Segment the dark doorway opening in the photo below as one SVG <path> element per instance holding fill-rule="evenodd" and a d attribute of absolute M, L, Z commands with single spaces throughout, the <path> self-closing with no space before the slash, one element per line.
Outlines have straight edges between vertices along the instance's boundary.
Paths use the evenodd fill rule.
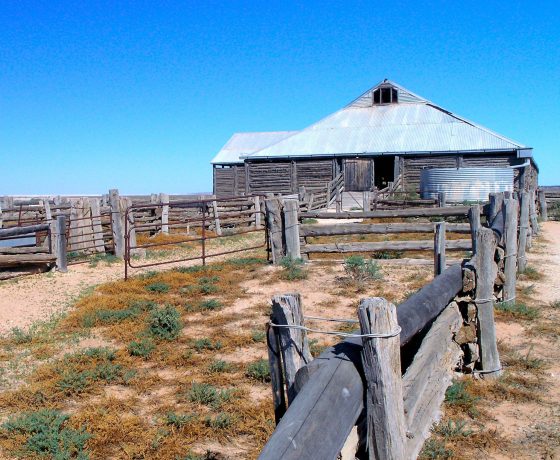
<path fill-rule="evenodd" d="M 374 184 L 376 188 L 381 189 L 387 187 L 388 183 L 394 181 L 394 166 L 395 156 L 382 156 L 380 157 L 376 157 L 374 161 Z"/>

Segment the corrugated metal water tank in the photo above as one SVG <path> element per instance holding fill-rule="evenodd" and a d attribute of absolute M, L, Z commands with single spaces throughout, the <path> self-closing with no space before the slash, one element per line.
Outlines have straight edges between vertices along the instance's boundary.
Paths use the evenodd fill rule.
<path fill-rule="evenodd" d="M 488 194 L 496 192 L 513 191 L 513 169 L 506 168 L 478 167 L 476 168 L 435 168 L 425 169 L 421 171 L 420 190 L 422 199 L 436 198 L 439 192 L 445 192 L 447 201 L 453 202 L 476 201 L 484 201 L 488 200 Z"/>

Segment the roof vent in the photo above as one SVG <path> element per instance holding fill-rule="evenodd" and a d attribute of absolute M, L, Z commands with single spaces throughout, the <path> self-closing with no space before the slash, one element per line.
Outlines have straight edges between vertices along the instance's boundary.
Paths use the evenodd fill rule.
<path fill-rule="evenodd" d="M 398 103 L 398 93 L 397 89 L 391 86 L 381 86 L 373 91 L 373 105 L 392 104 Z"/>

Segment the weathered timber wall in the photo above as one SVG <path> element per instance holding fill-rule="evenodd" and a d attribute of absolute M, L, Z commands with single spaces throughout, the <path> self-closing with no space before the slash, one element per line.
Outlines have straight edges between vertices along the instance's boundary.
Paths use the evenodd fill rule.
<path fill-rule="evenodd" d="M 245 168 L 243 164 L 239 165 L 233 165 L 224 168 L 220 167 L 213 167 L 214 179 L 214 193 L 218 198 L 245 195 Z"/>

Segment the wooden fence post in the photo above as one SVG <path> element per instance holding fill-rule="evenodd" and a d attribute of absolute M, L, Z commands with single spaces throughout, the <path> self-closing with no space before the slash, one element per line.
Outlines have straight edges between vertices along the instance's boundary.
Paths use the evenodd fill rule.
<path fill-rule="evenodd" d="M 367 426 L 367 445 L 370 460 L 401 460 L 405 458 L 405 451 L 406 431 L 405 427 L 400 354 L 400 341 L 398 331 L 396 308 L 393 304 L 382 298 L 370 298 L 361 300 L 358 313 L 362 334 L 388 334 L 395 333 L 394 337 L 376 338 L 362 338 L 363 347 L 362 354 L 362 360 L 367 387 L 366 404 Z"/>
<path fill-rule="evenodd" d="M 541 218 L 543 222 L 548 220 L 546 197 L 545 191 L 541 189 L 542 190 L 538 190 L 539 207 L 540 207 Z"/>
<path fill-rule="evenodd" d="M 512 198 L 504 199 L 503 211 L 504 215 L 504 243 L 505 251 L 504 272 L 505 278 L 503 298 L 504 302 L 514 301 L 516 296 L 517 256 L 517 250 L 518 206 L 518 201 Z"/>
<path fill-rule="evenodd" d="M 283 247 L 282 217 L 281 212 L 281 203 L 280 199 L 270 197 L 265 201 L 266 215 L 269 235 L 270 249 L 271 247 L 273 265 L 279 265 L 284 254 Z"/>
<path fill-rule="evenodd" d="M 90 203 L 92 223 L 93 238 L 95 249 L 98 253 L 105 253 L 105 247 L 103 237 L 103 230 L 101 220 L 100 200 L 96 198 L 90 198 Z"/>
<path fill-rule="evenodd" d="M 336 194 L 336 212 L 341 212 L 342 210 L 342 194 L 339 187 L 337 185 Z"/>
<path fill-rule="evenodd" d="M 161 231 L 164 235 L 169 233 L 169 228 L 168 224 L 169 222 L 169 195 L 164 193 L 159 193 L 159 199 L 162 206 L 161 213 Z"/>
<path fill-rule="evenodd" d="M 529 215 L 531 224 L 532 232 L 535 236 L 539 234 L 539 227 L 537 218 L 536 205 L 536 194 L 535 190 L 531 190 L 529 193 L 530 198 L 529 203 Z"/>
<path fill-rule="evenodd" d="M 111 189 L 109 192 L 109 199 L 111 211 L 112 234 L 114 243 L 115 256 L 119 257 L 123 257 L 125 248 L 124 233 L 124 220 L 121 213 L 119 193 L 118 189 Z"/>
<path fill-rule="evenodd" d="M 56 255 L 56 266 L 58 271 L 63 272 L 67 272 L 67 251 L 66 228 L 66 219 L 64 215 L 58 215 L 56 222 L 56 227 L 55 238 L 57 241 L 56 246 L 57 250 Z"/>
<path fill-rule="evenodd" d="M 438 207 L 445 207 L 446 205 L 446 193 L 444 192 L 439 192 L 438 195 Z"/>
<path fill-rule="evenodd" d="M 128 240 L 129 248 L 133 248 L 131 252 L 133 253 L 137 253 L 138 249 L 135 249 L 137 244 L 136 239 L 136 233 L 134 216 L 133 212 L 127 213 L 127 209 L 132 206 L 132 202 L 131 198 L 121 198 L 121 213 L 123 217 L 123 223 L 126 218 L 128 220 L 127 225 L 128 236 Z"/>
<path fill-rule="evenodd" d="M 483 375 L 489 378 L 497 378 L 501 373 L 501 368 L 499 355 L 497 347 L 494 317 L 494 302 L 493 298 L 494 290 L 494 283 L 497 276 L 497 266 L 495 262 L 495 253 L 497 244 L 496 237 L 493 230 L 484 227 L 479 230 L 477 237 L 477 254 L 475 259 L 476 281 L 476 297 L 475 302 L 477 309 L 478 320 L 479 326 L 478 330 L 481 353 L 481 365 Z"/>
<path fill-rule="evenodd" d="M 279 339 L 280 349 L 284 370 L 284 375 L 288 398 L 288 404 L 291 404 L 297 394 L 296 388 L 294 386 L 297 371 L 312 361 L 312 356 L 310 352 L 306 331 L 300 329 L 288 327 L 277 327 L 277 334 Z M 300 295 L 296 294 L 275 295 L 272 299 L 272 310 L 271 319 L 272 323 L 281 326 L 304 326 L 303 314 Z"/>
<path fill-rule="evenodd" d="M 255 227 L 257 228 L 261 228 L 261 216 L 261 212 L 260 197 L 257 195 L 253 197 L 255 216 Z"/>
<path fill-rule="evenodd" d="M 364 211 L 370 211 L 370 192 L 368 191 L 364 191 L 363 194 L 363 206 L 362 206 Z"/>
<path fill-rule="evenodd" d="M 502 208 L 503 202 L 503 193 L 489 193 L 489 211 L 487 215 L 487 223 L 488 227 L 491 227 L 495 219 L 499 212 Z"/>
<path fill-rule="evenodd" d="M 479 230 L 481 226 L 480 217 L 480 204 L 475 205 L 471 206 L 468 212 L 468 217 L 470 225 L 471 230 L 472 248 L 472 253 L 474 256 L 477 252 L 476 248 L 477 240 L 477 235 Z"/>
<path fill-rule="evenodd" d="M 446 266 L 446 225 L 445 221 L 441 222 L 436 222 L 434 230 L 434 276 L 438 276 L 445 270 Z"/>
<path fill-rule="evenodd" d="M 520 194 L 520 201 L 519 232 L 517 252 L 518 268 L 518 273 L 523 273 L 526 268 L 527 262 L 526 258 L 527 240 L 529 228 L 529 197 L 528 192 L 522 191 Z"/>
<path fill-rule="evenodd" d="M 294 260 L 301 258 L 301 254 L 299 230 L 298 210 L 299 206 L 299 202 L 294 199 L 285 199 L 283 208 L 284 218 L 284 229 L 286 248 L 286 256 Z"/>
<path fill-rule="evenodd" d="M 219 218 L 217 201 L 215 199 L 212 203 L 213 212 L 214 216 L 215 226 L 216 235 L 221 236 L 222 234 L 220 222 L 220 218 Z"/>
<path fill-rule="evenodd" d="M 267 329 L 267 346 L 272 389 L 275 418 L 276 425 L 278 423 L 284 414 L 287 408 L 285 394 L 283 372 L 280 351 L 281 350 L 278 332 L 275 328 L 269 325 Z"/>

